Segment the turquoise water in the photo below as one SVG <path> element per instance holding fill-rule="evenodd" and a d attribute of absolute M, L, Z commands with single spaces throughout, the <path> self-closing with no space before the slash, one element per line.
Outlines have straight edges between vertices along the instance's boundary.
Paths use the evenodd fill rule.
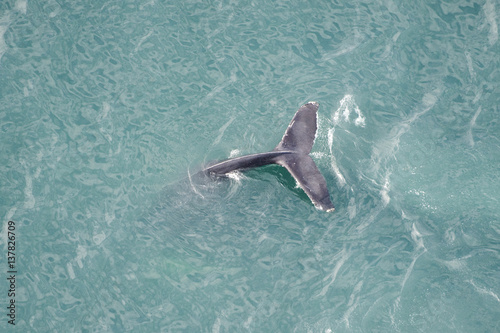
<path fill-rule="evenodd" d="M 43 1 L 21 0 L 0 3 L 0 213 L 2 228 L 0 269 L 1 331 L 31 332 L 500 332 L 500 90 L 499 4 L 496 0 L 474 1 L 158 1 Z M 266 166 L 220 182 L 195 182 L 189 177 L 213 160 L 274 149 L 299 105 L 312 100 L 319 102 L 319 128 L 312 155 L 328 184 L 337 211 L 331 214 L 316 210 L 288 173 L 279 166 Z M 15 297 L 8 296 L 7 236 L 11 220 L 15 225 Z M 15 327 L 8 323 L 8 303 L 15 299 Z"/>

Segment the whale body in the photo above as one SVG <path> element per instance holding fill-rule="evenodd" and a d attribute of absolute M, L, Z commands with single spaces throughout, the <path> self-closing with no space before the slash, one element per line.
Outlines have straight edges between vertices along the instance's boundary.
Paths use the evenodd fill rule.
<path fill-rule="evenodd" d="M 212 177 L 224 177 L 230 172 L 237 170 L 241 170 L 258 167 L 270 164 L 277 164 L 286 168 L 318 209 L 330 212 L 335 210 L 334 206 L 331 201 L 325 179 L 309 154 L 312 148 L 316 134 L 317 128 L 317 111 L 320 105 L 316 102 L 310 102 L 300 107 L 295 114 L 286 131 L 282 139 L 273 151 L 269 152 L 247 155 L 218 162 L 207 167 L 202 172 Z"/>

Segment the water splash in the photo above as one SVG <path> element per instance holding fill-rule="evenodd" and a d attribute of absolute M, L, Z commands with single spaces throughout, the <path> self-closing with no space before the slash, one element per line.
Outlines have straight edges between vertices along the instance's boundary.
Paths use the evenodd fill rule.
<path fill-rule="evenodd" d="M 229 158 L 233 158 L 239 156 L 241 153 L 239 149 L 235 149 L 231 150 L 229 157 Z"/>
<path fill-rule="evenodd" d="M 339 101 L 340 105 L 336 111 L 333 114 L 331 123 L 332 125 L 328 130 L 327 135 L 327 139 L 329 151 L 331 158 L 330 164 L 333 172 L 336 176 L 340 187 L 346 186 L 346 180 L 344 176 L 341 172 L 336 160 L 335 155 L 333 152 L 333 148 L 335 128 L 341 124 L 342 122 L 347 123 L 351 123 L 351 114 L 354 112 L 357 116 L 354 121 L 354 125 L 358 127 L 365 127 L 366 121 L 364 116 L 355 101 L 353 95 L 347 94 Z"/>
<path fill-rule="evenodd" d="M 334 125 L 338 125 L 342 120 L 345 122 L 350 122 L 350 116 L 353 111 L 358 115 L 354 122 L 355 126 L 365 127 L 365 118 L 361 111 L 359 107 L 354 100 L 353 95 L 347 94 L 341 99 L 339 108 L 335 112 L 333 116 L 333 121 Z"/>

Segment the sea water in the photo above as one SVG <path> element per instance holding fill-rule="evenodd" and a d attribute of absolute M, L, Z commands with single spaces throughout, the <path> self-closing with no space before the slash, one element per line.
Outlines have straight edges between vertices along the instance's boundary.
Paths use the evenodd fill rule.
<path fill-rule="evenodd" d="M 159 1 L 63 1 L 7 0 L 0 3 L 0 195 L 1 238 L 0 275 L 0 331 L 39 332 L 500 332 L 500 50 L 498 36 L 500 5 L 496 0 L 418 1 Z M 277 145 L 296 110 L 307 101 L 319 102 L 318 132 L 311 155 L 325 177 L 336 209 L 335 213 L 318 212 L 285 169 L 268 165 L 221 181 L 195 181 L 193 175 L 210 161 L 271 150 Z"/>

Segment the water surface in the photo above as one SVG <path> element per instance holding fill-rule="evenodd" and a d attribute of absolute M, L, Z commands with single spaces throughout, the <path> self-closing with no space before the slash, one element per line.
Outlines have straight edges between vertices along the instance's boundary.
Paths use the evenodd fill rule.
<path fill-rule="evenodd" d="M 498 4 L 495 0 L 438 2 L 360 1 L 143 1 L 76 2 L 17 0 L 0 4 L 0 214 L 4 236 L 10 219 L 16 223 L 16 326 L 7 324 L 8 282 L 0 283 L 3 313 L 0 328 L 23 332 L 491 332 L 500 331 L 500 169 Z M 330 214 L 316 210 L 285 169 L 272 165 L 219 182 L 192 182 L 189 178 L 209 161 L 274 149 L 299 105 L 312 100 L 319 102 L 319 128 L 312 155 L 326 179 L 337 211 Z M 1 277 L 7 272 L 7 241 L 2 237 Z"/>

